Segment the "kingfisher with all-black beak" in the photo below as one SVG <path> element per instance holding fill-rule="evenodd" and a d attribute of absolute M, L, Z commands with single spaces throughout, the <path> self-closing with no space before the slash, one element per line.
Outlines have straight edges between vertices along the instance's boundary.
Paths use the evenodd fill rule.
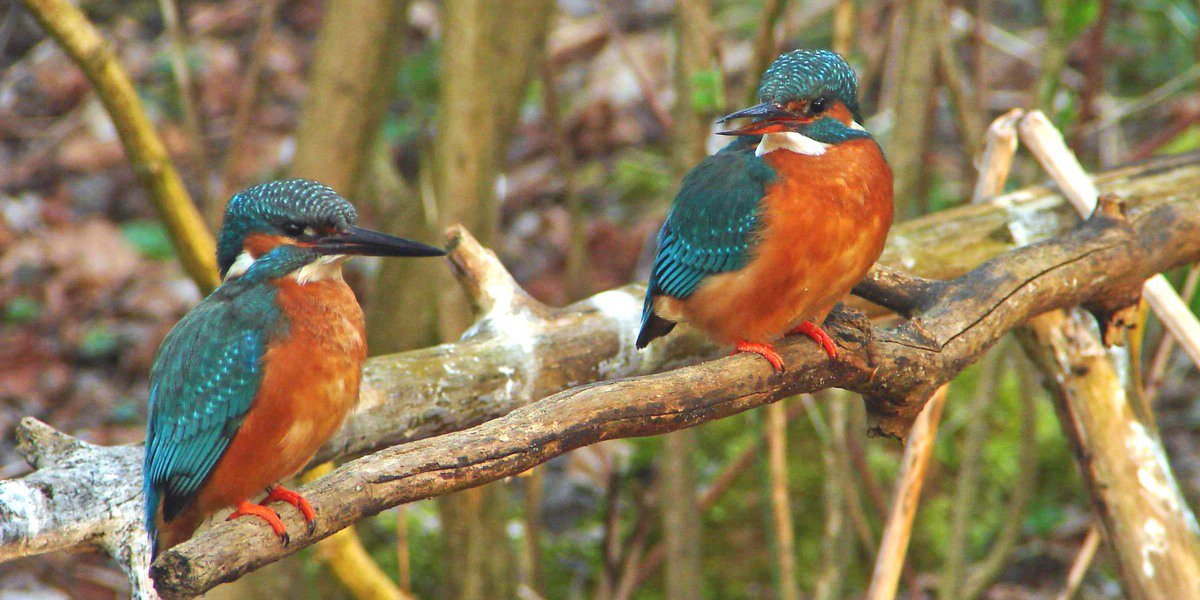
<path fill-rule="evenodd" d="M 789 333 L 803 333 L 819 343 L 832 360 L 837 357 L 837 346 L 820 327 L 829 311 L 858 283 L 882 252 L 893 215 L 893 175 L 877 143 L 862 126 L 854 71 L 834 52 L 798 50 L 780 56 L 766 71 L 757 92 L 760 104 L 726 116 L 722 121 L 749 117 L 749 125 L 721 133 L 735 137 L 724 149 L 701 162 L 686 175 L 658 237 L 657 253 L 649 281 L 638 348 L 667 333 L 679 322 L 686 322 L 740 352 L 758 353 L 778 372 L 785 368 L 772 343 Z"/>
<path fill-rule="evenodd" d="M 226 507 L 235 509 L 229 518 L 250 515 L 263 519 L 286 544 L 289 539 L 281 518 L 267 503 L 277 500 L 295 505 L 312 528 L 317 515 L 305 498 L 278 483 L 299 471 L 334 432 L 358 399 L 362 364 L 366 354 L 363 313 L 340 271 L 348 256 L 444 256 L 442 249 L 357 227 L 355 208 L 330 188 L 308 180 L 296 179 L 264 183 L 241 192 L 229 201 L 218 242 L 217 260 L 222 284 L 194 308 L 170 332 L 160 348 L 151 373 L 150 404 L 144 466 L 145 515 L 155 554 L 188 539 L 205 518 Z M 260 503 L 251 502 L 266 491 Z"/>

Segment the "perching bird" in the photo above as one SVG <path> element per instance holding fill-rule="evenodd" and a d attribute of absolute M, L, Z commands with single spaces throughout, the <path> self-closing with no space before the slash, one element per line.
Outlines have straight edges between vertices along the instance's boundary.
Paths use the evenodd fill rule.
<path fill-rule="evenodd" d="M 363 313 L 341 273 L 342 262 L 350 255 L 387 256 L 441 256 L 444 250 L 354 226 L 356 210 L 329 187 L 307 180 L 293 179 L 262 184 L 240 192 L 229 201 L 219 238 L 217 258 L 222 284 L 194 308 L 169 333 L 159 350 L 151 374 L 144 472 L 145 515 L 155 554 L 188 539 L 205 518 L 224 507 L 235 508 L 230 518 L 251 514 L 265 520 L 286 545 L 289 539 L 279 515 L 265 504 L 278 500 L 295 505 L 312 528 L 317 515 L 304 497 L 277 484 L 300 470 L 335 431 L 358 398 L 362 364 L 366 354 Z M 250 501 L 266 490 L 267 496 L 259 505 Z"/>
<path fill-rule="evenodd" d="M 750 125 L 721 133 L 737 137 L 723 149 L 699 163 L 685 177 L 658 237 L 658 247 L 649 282 L 637 347 L 642 348 L 682 320 L 739 351 L 761 354 L 779 372 L 784 364 L 771 343 L 788 333 L 803 333 L 815 339 L 833 359 L 838 353 L 833 341 L 820 327 L 829 311 L 858 283 L 882 252 L 893 214 L 893 184 L 891 171 L 876 141 L 862 128 L 855 72 L 834 52 L 798 50 L 780 56 L 766 71 L 757 92 L 760 104 L 727 116 L 720 121 L 750 117 Z"/>

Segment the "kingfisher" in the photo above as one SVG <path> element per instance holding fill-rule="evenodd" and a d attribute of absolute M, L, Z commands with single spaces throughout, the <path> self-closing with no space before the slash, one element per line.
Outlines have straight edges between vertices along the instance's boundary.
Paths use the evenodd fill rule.
<path fill-rule="evenodd" d="M 648 284 L 637 348 L 670 332 L 678 322 L 686 322 L 721 343 L 764 357 L 778 373 L 785 366 L 773 343 L 786 334 L 805 334 L 818 343 L 832 360 L 837 358 L 837 345 L 821 327 L 827 314 L 858 283 L 882 252 L 893 217 L 893 182 L 891 170 L 878 144 L 863 127 L 855 73 L 840 55 L 826 50 L 795 50 L 778 57 L 765 72 L 757 91 L 759 104 L 725 116 L 720 122 L 749 117 L 749 125 L 721 132 L 734 140 L 686 174 L 657 238 L 657 251 Z"/>
<path fill-rule="evenodd" d="M 145 521 L 155 555 L 188 539 L 206 518 L 225 507 L 235 509 L 229 518 L 252 516 L 263 519 L 286 546 L 289 538 L 281 518 L 267 504 L 278 500 L 296 506 L 312 530 L 317 515 L 306 498 L 278 484 L 301 469 L 337 428 L 358 399 L 362 364 L 366 354 L 363 312 L 342 276 L 342 264 L 349 256 L 442 256 L 444 250 L 356 226 L 356 211 L 350 203 L 327 186 L 302 178 L 264 183 L 239 192 L 228 202 L 216 252 L 222 284 L 187 314 L 166 336 L 152 366 L 144 466 Z M 265 498 L 257 504 L 250 501 L 265 491 Z"/>

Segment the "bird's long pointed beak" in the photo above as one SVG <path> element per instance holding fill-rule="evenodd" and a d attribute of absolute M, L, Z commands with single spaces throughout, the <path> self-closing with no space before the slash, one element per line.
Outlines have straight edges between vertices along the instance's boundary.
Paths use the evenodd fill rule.
<path fill-rule="evenodd" d="M 753 135 L 785 131 L 789 131 L 789 125 L 799 120 L 797 115 L 776 102 L 765 102 L 730 114 L 718 120 L 718 124 L 741 118 L 751 118 L 752 122 L 744 127 L 718 132 L 721 135 Z"/>
<path fill-rule="evenodd" d="M 399 237 L 359 227 L 351 227 L 344 231 L 323 237 L 312 246 L 323 254 L 330 254 L 395 257 L 418 257 L 443 256 L 447 253 L 442 249 Z"/>

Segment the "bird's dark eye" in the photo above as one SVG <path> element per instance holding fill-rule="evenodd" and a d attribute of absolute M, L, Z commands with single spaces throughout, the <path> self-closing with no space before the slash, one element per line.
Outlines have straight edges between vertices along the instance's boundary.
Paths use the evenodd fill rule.
<path fill-rule="evenodd" d="M 298 237 L 304 234 L 304 226 L 296 222 L 290 221 L 285 223 L 280 227 L 284 234 L 290 237 Z"/>
<path fill-rule="evenodd" d="M 811 101 L 808 106 L 809 112 L 812 114 L 819 114 L 824 112 L 829 109 L 832 103 L 828 98 L 820 97 Z"/>

